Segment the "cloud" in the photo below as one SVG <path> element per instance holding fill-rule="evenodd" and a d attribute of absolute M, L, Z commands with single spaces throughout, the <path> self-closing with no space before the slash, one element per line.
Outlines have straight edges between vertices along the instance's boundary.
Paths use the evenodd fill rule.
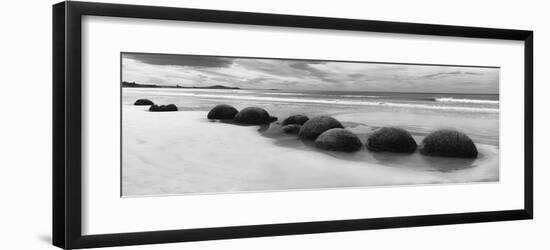
<path fill-rule="evenodd" d="M 141 54 L 125 53 L 122 58 L 133 59 L 139 61 L 143 63 L 152 65 L 169 66 L 196 67 L 218 68 L 225 67 L 229 67 L 233 63 L 233 59 L 229 58 L 208 56 L 186 55 L 157 54 Z"/>
<path fill-rule="evenodd" d="M 362 73 L 353 73 L 346 75 L 351 78 L 362 78 L 366 77 L 366 75 Z"/>
<path fill-rule="evenodd" d="M 460 75 L 478 76 L 482 76 L 486 74 L 484 72 L 464 71 L 443 71 L 445 72 L 441 72 L 430 74 L 425 75 L 421 76 L 424 78 L 428 78 L 433 79 L 446 77 Z"/>
<path fill-rule="evenodd" d="M 156 84 L 169 84 L 169 82 L 166 82 L 166 79 L 161 77 L 151 76 L 149 76 L 147 80 L 150 82 L 152 82 Z"/>
<path fill-rule="evenodd" d="M 289 64 L 290 67 L 296 69 L 303 71 L 312 76 L 317 77 L 322 79 L 327 77 L 327 73 L 323 71 L 317 69 L 309 65 L 312 63 L 305 61 L 295 61 L 290 63 Z M 316 63 L 314 64 L 318 64 L 320 63 Z"/>
<path fill-rule="evenodd" d="M 294 69 L 288 66 L 288 61 L 284 60 L 278 60 L 256 59 L 247 59 L 241 58 L 234 61 L 240 71 L 249 71 L 254 72 L 257 74 L 269 75 L 273 77 L 299 77 L 301 74 Z"/>
<path fill-rule="evenodd" d="M 483 75 L 486 73 L 476 72 L 464 72 L 464 74 L 469 75 Z"/>
<path fill-rule="evenodd" d="M 427 92 L 440 93 L 499 93 L 499 68 L 451 66 L 415 65 L 375 63 L 335 62 L 325 61 L 269 59 L 214 57 L 206 56 L 180 56 L 149 54 L 123 54 L 123 80 L 149 84 L 192 86 L 199 86 L 222 85 L 255 89 L 316 90 L 369 91 Z M 177 63 L 177 67 L 172 66 Z"/>
<path fill-rule="evenodd" d="M 453 75 L 458 75 L 463 73 L 460 71 L 452 71 L 450 72 L 443 72 L 431 74 L 421 76 L 424 78 L 438 78 L 445 77 Z"/>

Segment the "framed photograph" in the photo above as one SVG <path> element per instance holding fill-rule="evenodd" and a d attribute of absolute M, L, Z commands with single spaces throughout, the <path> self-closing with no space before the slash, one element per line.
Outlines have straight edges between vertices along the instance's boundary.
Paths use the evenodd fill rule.
<path fill-rule="evenodd" d="M 528 219 L 533 218 L 533 31 L 239 12 L 67 1 L 53 5 L 53 244 L 65 249 L 224 239 Z"/>

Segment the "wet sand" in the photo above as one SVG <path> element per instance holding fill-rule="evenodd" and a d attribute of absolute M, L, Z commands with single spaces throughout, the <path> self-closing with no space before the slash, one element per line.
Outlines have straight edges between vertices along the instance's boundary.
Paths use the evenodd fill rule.
<path fill-rule="evenodd" d="M 123 102 L 122 196 L 190 194 L 195 193 L 215 193 L 334 188 L 353 188 L 381 186 L 479 182 L 498 181 L 499 174 L 498 161 L 499 149 L 492 138 L 476 137 L 475 141 L 480 154 L 476 160 L 423 156 L 417 152 L 412 154 L 374 153 L 363 148 L 356 153 L 342 153 L 319 150 L 291 135 L 281 134 L 279 123 L 273 123 L 269 126 L 240 126 L 206 119 L 208 100 L 195 100 L 195 104 L 203 101 L 207 104 L 179 106 L 180 111 L 160 113 L 146 111 L 147 107 L 132 106 L 129 102 L 134 96 Z M 323 110 L 298 108 L 294 105 L 267 103 L 254 103 L 254 105 L 264 107 L 282 120 L 288 114 L 299 112 L 310 116 L 318 114 L 329 114 L 340 120 L 346 128 L 357 134 L 364 143 L 369 134 L 382 124 L 365 124 L 362 118 L 349 112 L 338 112 L 337 108 Z M 428 130 L 412 130 L 415 140 L 419 143 Z M 394 116 L 394 122 L 402 121 L 399 116 Z"/>

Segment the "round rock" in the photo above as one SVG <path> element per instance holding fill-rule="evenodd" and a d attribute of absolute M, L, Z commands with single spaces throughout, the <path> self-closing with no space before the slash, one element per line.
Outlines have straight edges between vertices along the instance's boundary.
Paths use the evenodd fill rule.
<path fill-rule="evenodd" d="M 341 128 L 334 128 L 326 131 L 321 134 L 315 141 L 315 147 L 326 150 L 348 152 L 354 152 L 358 150 L 363 146 L 360 140 L 356 135 L 349 131 Z"/>
<path fill-rule="evenodd" d="M 134 105 L 143 106 L 148 105 L 152 105 L 154 104 L 151 100 L 147 99 L 139 99 L 135 101 Z"/>
<path fill-rule="evenodd" d="M 298 134 L 300 130 L 301 126 L 302 125 L 296 124 L 290 124 L 288 125 L 282 126 L 281 129 L 284 132 L 282 133 L 291 134 Z"/>
<path fill-rule="evenodd" d="M 379 129 L 369 136 L 367 141 L 366 146 L 369 150 L 377 152 L 383 152 L 385 151 L 390 152 L 413 153 L 417 148 L 417 144 L 409 132 L 405 130 L 400 128 L 390 127 L 384 127 Z"/>
<path fill-rule="evenodd" d="M 311 119 L 304 123 L 300 130 L 298 135 L 301 139 L 308 140 L 315 140 L 319 135 L 328 130 L 334 128 L 343 128 L 343 125 L 337 120 L 329 116 L 318 116 Z"/>
<path fill-rule="evenodd" d="M 478 154 L 477 148 L 472 140 L 465 134 L 461 132 L 454 130 L 438 130 L 427 135 L 423 140 L 419 148 L 420 152 L 425 155 L 436 156 L 450 157 L 469 158 L 476 158 Z"/>
<path fill-rule="evenodd" d="M 302 125 L 310 119 L 307 116 L 303 115 L 293 115 L 288 117 L 282 121 L 282 125 L 297 124 Z"/>
<path fill-rule="evenodd" d="M 233 119 L 234 122 L 241 124 L 257 125 L 264 124 L 268 124 L 273 121 L 277 119 L 276 117 L 271 117 L 267 111 L 261 108 L 257 107 L 248 107 L 244 109 L 237 113 Z"/>
<path fill-rule="evenodd" d="M 233 119 L 238 112 L 238 110 L 232 106 L 225 104 L 221 104 L 216 106 L 210 110 L 207 116 L 208 119 Z"/>
<path fill-rule="evenodd" d="M 278 117 L 272 116 L 270 116 L 269 120 L 270 122 L 274 122 L 278 120 Z"/>
<path fill-rule="evenodd" d="M 149 109 L 149 111 L 154 112 L 161 112 L 174 111 L 178 111 L 178 109 L 174 104 L 164 105 L 159 105 L 153 104 Z"/>

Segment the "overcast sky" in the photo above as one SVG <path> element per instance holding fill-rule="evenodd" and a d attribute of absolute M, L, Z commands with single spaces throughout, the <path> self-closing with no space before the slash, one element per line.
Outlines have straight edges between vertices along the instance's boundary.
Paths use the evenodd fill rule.
<path fill-rule="evenodd" d="M 124 81 L 146 84 L 191 86 L 200 86 L 221 85 L 244 88 L 265 89 L 300 90 L 348 90 L 371 91 L 415 92 L 450 93 L 498 93 L 499 87 L 499 68 L 489 68 L 436 66 L 368 63 L 351 63 L 299 60 L 263 59 L 237 58 L 181 55 L 140 54 L 129 54 L 125 53 L 122 60 L 123 68 L 122 76 Z"/>

